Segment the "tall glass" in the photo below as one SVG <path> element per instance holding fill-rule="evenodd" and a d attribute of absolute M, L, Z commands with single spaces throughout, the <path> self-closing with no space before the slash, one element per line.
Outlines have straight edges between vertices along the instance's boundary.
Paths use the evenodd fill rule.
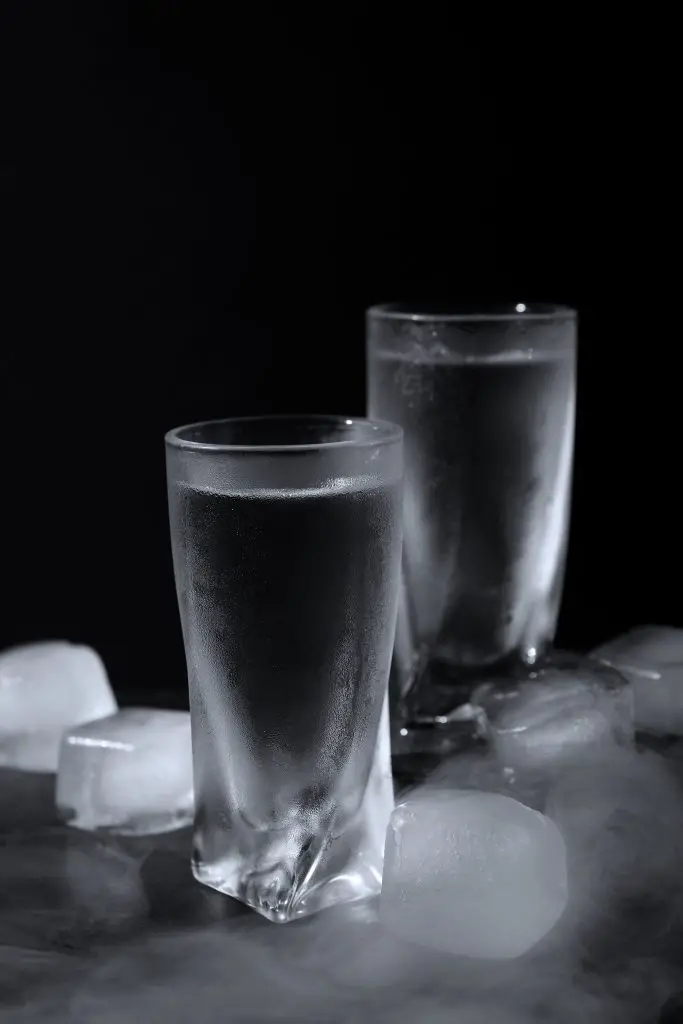
<path fill-rule="evenodd" d="M 331 417 L 269 417 L 199 423 L 178 428 L 165 435 L 173 559 L 190 688 L 196 810 L 192 869 L 197 880 L 244 902 L 274 922 L 287 922 L 335 903 L 367 897 L 380 890 L 385 832 L 393 805 L 387 695 L 400 573 L 402 477 L 402 430 L 390 424 Z"/>
<path fill-rule="evenodd" d="M 367 312 L 368 397 L 370 415 L 393 421 L 404 428 L 405 474 L 403 576 L 392 681 L 397 746 L 439 748 L 446 728 L 458 723 L 475 683 L 520 665 L 534 665 L 554 638 L 563 580 L 569 512 L 574 431 L 576 315 L 570 308 L 519 305 L 480 311 L 444 307 L 376 306 Z"/>

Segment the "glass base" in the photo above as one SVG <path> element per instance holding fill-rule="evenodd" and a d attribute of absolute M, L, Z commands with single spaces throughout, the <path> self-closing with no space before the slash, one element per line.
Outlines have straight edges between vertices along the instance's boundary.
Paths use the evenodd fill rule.
<path fill-rule="evenodd" d="M 193 858 L 192 869 L 195 880 L 243 903 L 273 923 L 286 923 L 318 912 L 336 905 L 350 903 L 377 896 L 381 890 L 381 872 L 363 863 L 352 865 L 347 869 L 310 885 L 303 884 L 292 877 L 286 864 L 278 864 L 270 868 L 249 871 L 248 866 L 231 864 L 227 861 L 222 865 L 206 865 Z"/>
<path fill-rule="evenodd" d="M 400 722 L 395 725 L 392 731 L 392 758 L 399 756 L 427 755 L 439 758 L 469 748 L 478 742 L 480 735 L 478 711 L 468 704 L 456 709 L 451 716 L 439 716 L 435 718 Z"/>
<path fill-rule="evenodd" d="M 416 660 L 413 678 L 401 697 L 394 700 L 392 722 L 392 757 L 436 756 L 441 757 L 470 748 L 478 742 L 482 734 L 480 709 L 472 704 L 472 694 L 484 683 L 498 679 L 508 679 L 516 673 L 529 673 L 529 665 L 522 665 L 516 653 L 489 666 L 466 667 L 450 665 L 438 660 L 428 661 L 424 655 Z"/>
<path fill-rule="evenodd" d="M 313 914 L 339 903 L 353 902 L 377 895 L 381 889 L 385 831 L 393 806 L 393 782 L 387 773 L 382 786 L 384 793 L 370 792 L 356 818 L 337 836 L 333 827 L 311 835 L 297 828 L 262 833 L 249 851 L 230 841 L 230 834 L 223 834 L 221 841 L 204 842 L 201 828 L 195 835 L 192 871 L 198 881 L 242 902 L 272 922 L 284 923 Z"/>
<path fill-rule="evenodd" d="M 403 702 L 403 717 L 396 715 L 392 727 L 392 760 L 397 789 L 404 792 L 429 778 L 441 764 L 461 754 L 476 754 L 489 749 L 505 786 L 535 793 L 535 780 L 545 780 L 573 759 L 603 755 L 612 745 L 630 746 L 633 742 L 632 688 L 618 672 L 584 656 L 552 649 L 528 667 L 517 661 L 499 665 L 485 675 L 480 670 L 475 688 L 470 680 L 449 681 L 445 674 L 420 681 L 416 695 Z"/>
<path fill-rule="evenodd" d="M 388 706 L 385 702 L 372 768 L 360 805 L 349 815 L 338 801 L 336 812 L 325 814 L 294 815 L 286 828 L 259 829 L 249 826 L 238 810 L 225 804 L 210 815 L 200 800 L 195 823 L 192 871 L 198 881 L 245 904 L 274 923 L 285 923 L 313 914 L 337 904 L 354 902 L 378 895 L 381 889 L 386 831 L 394 805 L 394 789 L 390 764 Z"/>

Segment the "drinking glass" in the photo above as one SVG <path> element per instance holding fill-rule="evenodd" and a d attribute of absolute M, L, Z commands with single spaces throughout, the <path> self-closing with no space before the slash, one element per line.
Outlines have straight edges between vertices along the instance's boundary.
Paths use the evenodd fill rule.
<path fill-rule="evenodd" d="M 368 414 L 399 423 L 404 429 L 405 475 L 403 573 L 391 686 L 395 749 L 439 749 L 457 741 L 459 729 L 470 730 L 466 703 L 475 683 L 541 659 L 554 637 L 563 580 L 570 500 L 575 400 L 576 313 L 567 307 L 517 305 L 484 310 L 393 304 L 373 307 L 367 311 Z"/>
<path fill-rule="evenodd" d="M 286 922 L 339 902 L 361 899 L 380 890 L 385 832 L 393 805 L 387 695 L 400 574 L 402 477 L 401 428 L 385 423 L 334 417 L 266 417 L 205 422 L 177 428 L 165 435 L 172 548 L 190 691 L 196 812 L 192 871 L 199 881 L 239 899 L 273 921 Z"/>

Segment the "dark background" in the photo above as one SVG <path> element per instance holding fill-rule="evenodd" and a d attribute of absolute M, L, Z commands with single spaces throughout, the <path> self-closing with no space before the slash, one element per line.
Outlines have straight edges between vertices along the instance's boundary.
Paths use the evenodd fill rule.
<path fill-rule="evenodd" d="M 640 621 L 682 625 L 681 566 L 679 313 L 673 267 L 678 235 L 671 143 L 676 123 L 665 27 L 647 39 L 641 24 L 612 26 L 604 38 L 568 22 L 478 34 L 464 31 L 457 15 L 433 22 L 423 11 L 380 21 L 334 4 L 311 15 L 259 4 L 219 20 L 197 4 L 65 5 L 44 2 L 3 6 L 1 20 L 0 252 L 2 256 L 0 571 L 0 647 L 51 636 L 86 642 L 99 649 L 124 699 L 170 690 L 184 699 L 184 662 L 174 592 L 167 525 L 163 433 L 180 422 L 252 412 L 364 412 L 363 311 L 372 301 L 440 295 L 462 300 L 558 301 L 580 309 L 580 392 L 569 566 L 558 641 L 585 648 Z"/>

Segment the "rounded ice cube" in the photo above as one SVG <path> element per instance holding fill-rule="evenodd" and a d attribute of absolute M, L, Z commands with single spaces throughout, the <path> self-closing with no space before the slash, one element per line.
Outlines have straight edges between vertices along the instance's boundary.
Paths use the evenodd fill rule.
<path fill-rule="evenodd" d="M 634 693 L 634 715 L 636 727 L 655 734 L 683 734 L 683 629 L 663 626 L 646 625 L 635 628 L 595 649 L 591 655 L 607 665 L 615 667 L 632 682 Z"/>
<path fill-rule="evenodd" d="M 633 739 L 632 691 L 629 683 L 614 669 L 580 656 L 557 652 L 549 660 L 523 677 L 502 683 L 486 683 L 475 691 L 471 701 L 483 712 L 485 733 L 502 767 L 544 773 L 553 772 L 577 760 L 598 756 L 616 744 L 628 745 Z"/>
<path fill-rule="evenodd" d="M 117 706 L 102 660 L 92 648 L 64 641 L 46 641 L 11 648 L 0 653 L 0 766 L 36 771 L 53 772 L 57 770 L 60 742 L 64 730 L 78 724 L 111 714 Z"/>
<path fill-rule="evenodd" d="M 544 815 L 505 795 L 481 792 L 428 790 L 395 807 L 387 834 L 384 875 L 380 906 L 380 922 L 385 928 L 405 940 L 451 953 L 472 957 L 509 959 L 522 955 L 539 942 L 557 922 L 567 903 L 567 874 L 565 845 L 557 826 Z"/>

